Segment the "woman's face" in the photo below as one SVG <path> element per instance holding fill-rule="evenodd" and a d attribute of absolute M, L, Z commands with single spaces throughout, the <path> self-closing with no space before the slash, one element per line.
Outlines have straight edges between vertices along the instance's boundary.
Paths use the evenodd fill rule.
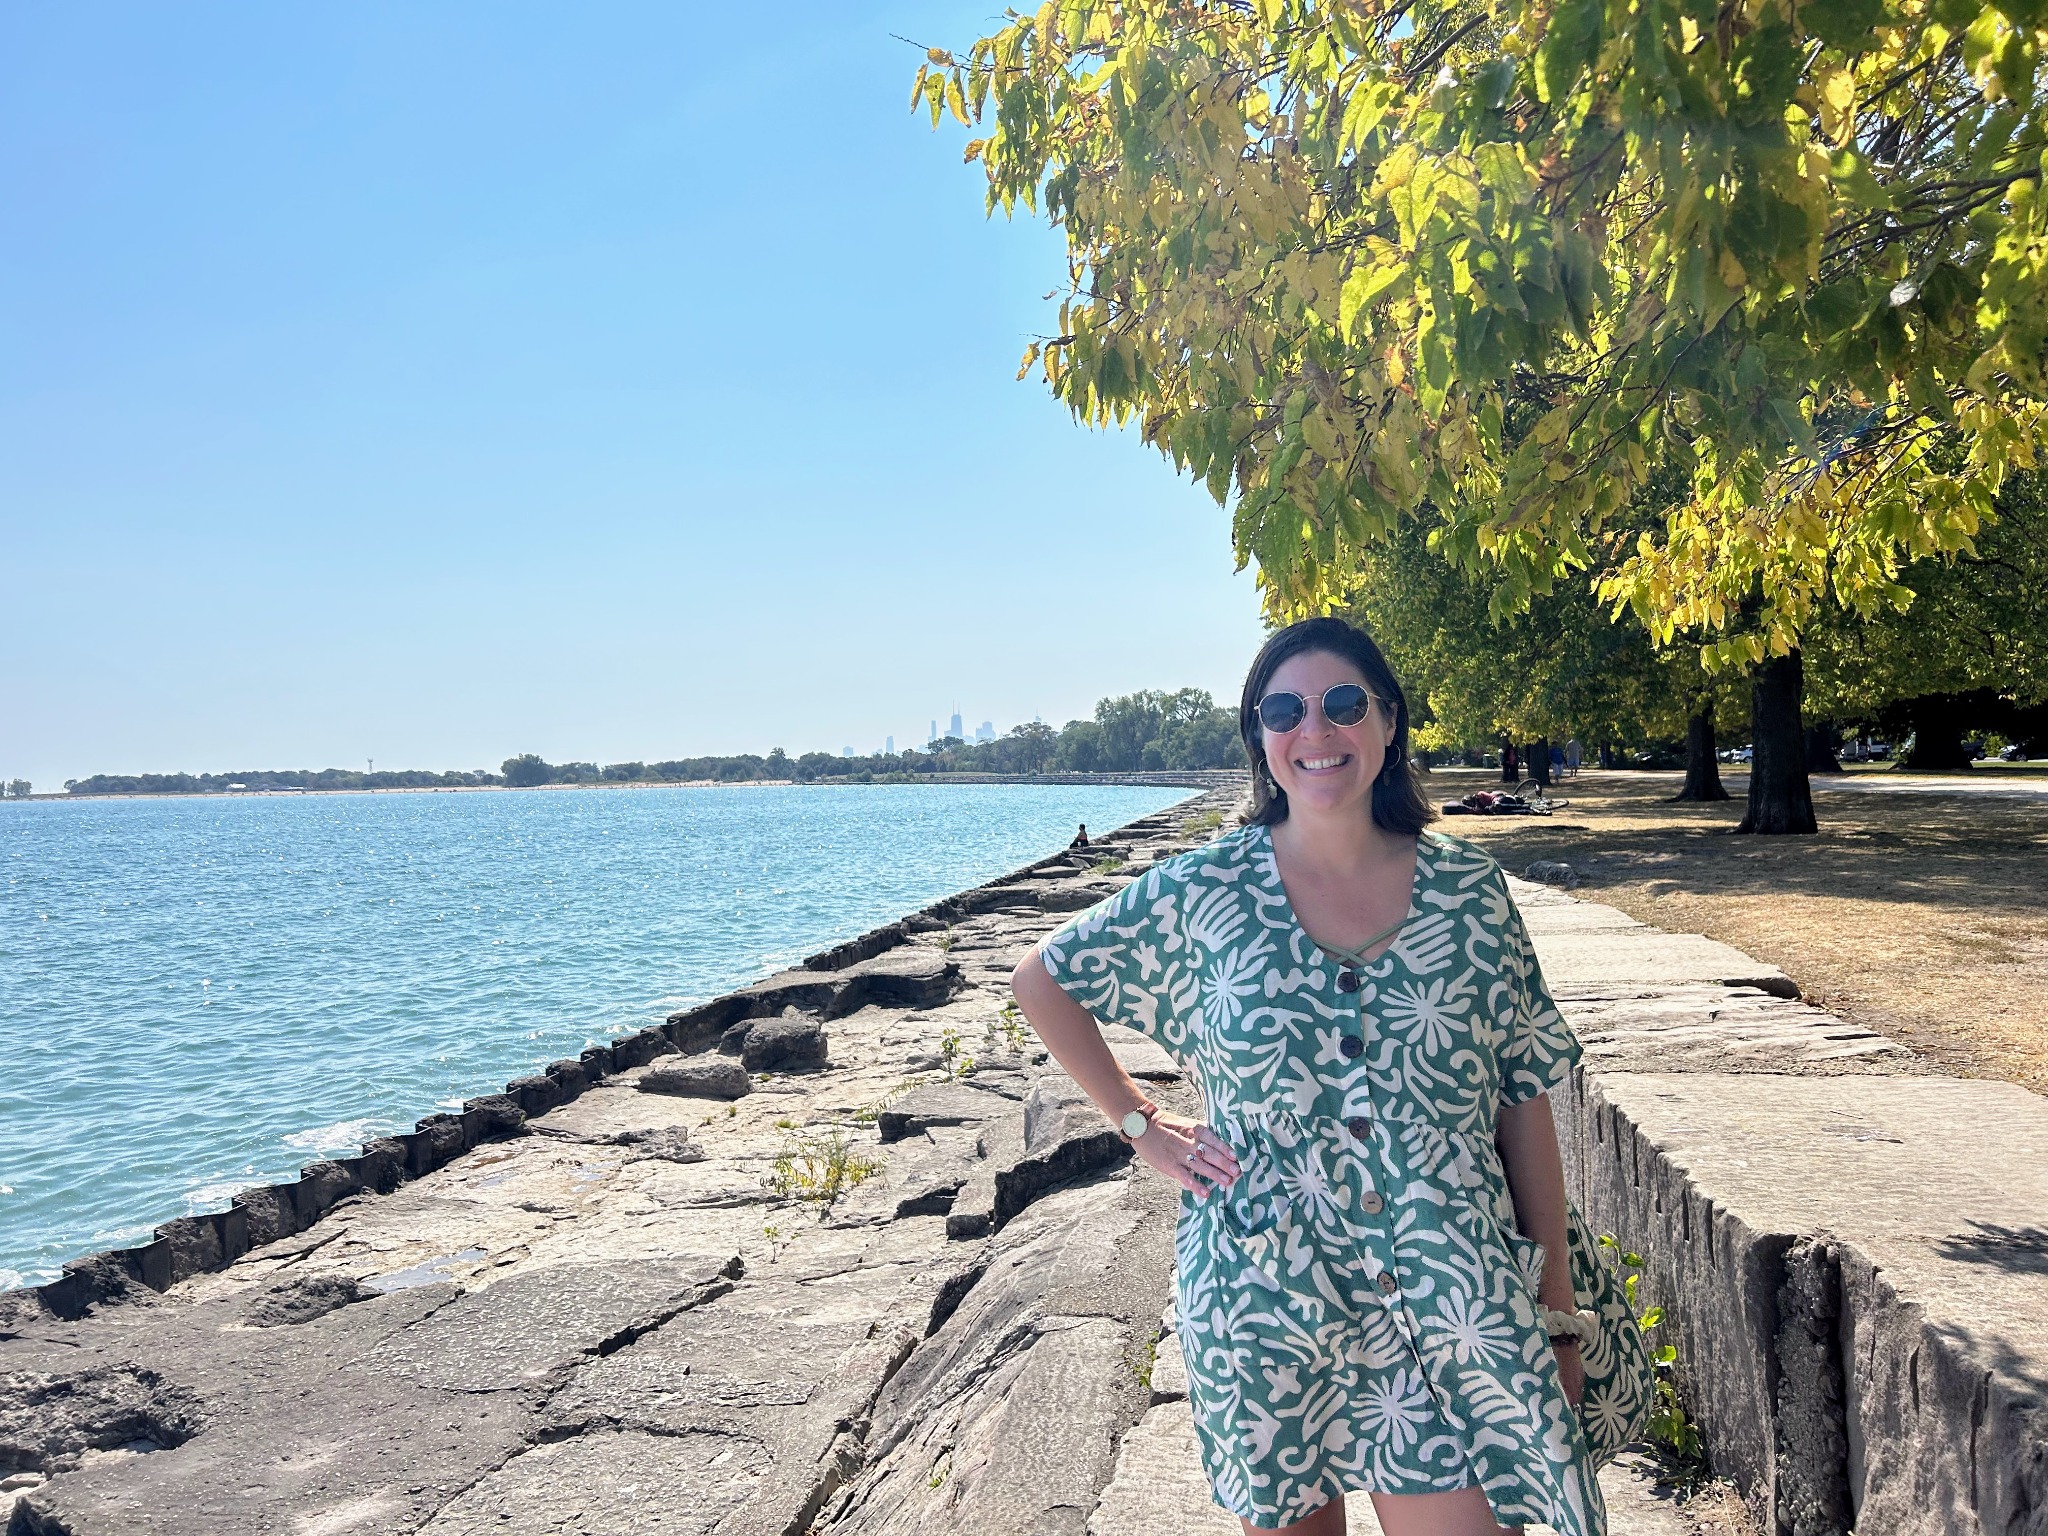
<path fill-rule="evenodd" d="M 1393 715 L 1383 702 L 1372 707 L 1361 722 L 1351 726 L 1333 726 L 1322 713 L 1322 695 L 1337 684 L 1350 683 L 1371 689 L 1364 675 L 1353 664 L 1328 652 L 1308 651 L 1286 659 L 1268 682 L 1264 693 L 1289 692 L 1300 695 L 1308 704 L 1298 727 L 1284 733 L 1260 728 L 1271 776 L 1288 798 L 1290 811 L 1314 815 L 1336 813 L 1355 807 L 1369 807 L 1372 784 L 1382 768 L 1396 728 Z"/>

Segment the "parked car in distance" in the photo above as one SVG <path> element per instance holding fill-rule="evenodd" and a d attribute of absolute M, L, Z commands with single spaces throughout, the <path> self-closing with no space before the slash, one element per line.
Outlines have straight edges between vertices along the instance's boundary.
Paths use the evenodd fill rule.
<path fill-rule="evenodd" d="M 2024 762 L 2028 760 L 2026 748 L 2019 744 L 2007 744 L 1999 754 L 1999 760 L 2010 762 Z"/>

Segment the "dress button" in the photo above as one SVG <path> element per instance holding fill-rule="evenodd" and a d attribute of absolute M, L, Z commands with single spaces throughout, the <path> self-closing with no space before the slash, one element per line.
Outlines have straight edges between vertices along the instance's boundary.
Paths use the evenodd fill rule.
<path fill-rule="evenodd" d="M 1354 1035 L 1345 1035 L 1340 1039 L 1339 1046 L 1341 1054 L 1347 1058 L 1355 1058 L 1362 1054 L 1365 1047 L 1362 1039 Z"/>
<path fill-rule="evenodd" d="M 1383 1208 L 1383 1199 L 1376 1191 L 1366 1191 L 1361 1198 L 1361 1208 L 1367 1215 L 1378 1215 Z"/>
<path fill-rule="evenodd" d="M 1360 1116 L 1350 1118 L 1346 1122 L 1346 1129 L 1354 1138 L 1363 1141 L 1369 1136 L 1370 1123 L 1368 1119 Z"/>
<path fill-rule="evenodd" d="M 1379 1288 L 1383 1294 L 1390 1296 L 1394 1294 L 1399 1286 L 1394 1274 L 1384 1272 L 1379 1276 L 1378 1283 Z"/>
<path fill-rule="evenodd" d="M 1356 972 L 1347 968 L 1340 971 L 1336 983 L 1338 990 L 1343 993 L 1354 993 L 1359 990 L 1360 981 Z"/>

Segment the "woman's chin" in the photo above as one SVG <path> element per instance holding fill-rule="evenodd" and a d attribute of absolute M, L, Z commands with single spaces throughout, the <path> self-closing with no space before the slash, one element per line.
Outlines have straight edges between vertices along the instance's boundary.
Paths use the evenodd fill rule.
<path fill-rule="evenodd" d="M 1329 775 L 1295 775 L 1293 783 L 1281 786 L 1287 793 L 1290 811 L 1302 811 L 1314 814 L 1335 813 L 1369 801 L 1371 785 L 1352 772 Z"/>

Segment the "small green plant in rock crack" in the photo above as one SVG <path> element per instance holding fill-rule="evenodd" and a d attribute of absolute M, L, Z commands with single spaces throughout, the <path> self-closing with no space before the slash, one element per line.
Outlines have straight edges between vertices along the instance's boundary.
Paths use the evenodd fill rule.
<path fill-rule="evenodd" d="M 1027 1040 L 1026 1026 L 1022 1013 L 1013 999 L 1005 1002 L 998 1014 L 992 1028 L 992 1034 L 1000 1035 L 1012 1053 L 1022 1054 Z"/>
<path fill-rule="evenodd" d="M 793 1131 L 799 1129 L 799 1123 L 795 1120 L 786 1116 L 778 1119 L 775 1123 L 777 1129 L 788 1131 Z"/>
<path fill-rule="evenodd" d="M 1119 856 L 1110 856 L 1093 862 L 1089 867 L 1091 873 L 1098 875 L 1108 875 L 1116 873 L 1125 867 L 1127 861 Z"/>
<path fill-rule="evenodd" d="M 777 1197 L 814 1205 L 821 1215 L 843 1194 L 883 1170 L 882 1161 L 847 1145 L 844 1133 L 836 1128 L 822 1135 L 785 1131 L 785 1142 L 772 1167 L 767 1183 Z"/>
<path fill-rule="evenodd" d="M 900 1079 L 872 1104 L 857 1108 L 852 1117 L 855 1123 L 861 1125 L 872 1125 L 878 1122 L 881 1113 L 891 1104 L 913 1089 L 923 1086 L 930 1080 L 926 1074 L 918 1074 Z"/>
<path fill-rule="evenodd" d="M 1658 1482 L 1687 1493 L 1705 1484 L 1713 1477 L 1699 1427 L 1687 1414 L 1677 1389 L 1675 1345 L 1652 1345 L 1651 1356 L 1654 1369 L 1654 1396 L 1645 1431 L 1659 1464 Z M 1646 1336 L 1665 1320 L 1663 1307 L 1639 1308 L 1637 1293 L 1644 1261 L 1639 1254 L 1622 1250 L 1616 1237 L 1601 1233 L 1596 1240 L 1623 1275 L 1624 1296 Z"/>
<path fill-rule="evenodd" d="M 1179 833 L 1186 838 L 1220 829 L 1223 822 L 1222 813 L 1212 810 L 1191 816 L 1183 820 L 1179 826 Z"/>
<path fill-rule="evenodd" d="M 949 925 L 932 940 L 942 954 L 949 954 L 956 942 L 957 937 L 954 928 Z"/>
<path fill-rule="evenodd" d="M 957 1028 L 948 1024 L 942 1031 L 940 1050 L 949 1077 L 956 1079 L 971 1074 L 975 1068 L 975 1059 L 964 1051 L 962 1038 Z"/>
<path fill-rule="evenodd" d="M 1135 1341 L 1126 1349 L 1124 1359 L 1140 1386 L 1150 1387 L 1160 1341 L 1156 1336 Z"/>

